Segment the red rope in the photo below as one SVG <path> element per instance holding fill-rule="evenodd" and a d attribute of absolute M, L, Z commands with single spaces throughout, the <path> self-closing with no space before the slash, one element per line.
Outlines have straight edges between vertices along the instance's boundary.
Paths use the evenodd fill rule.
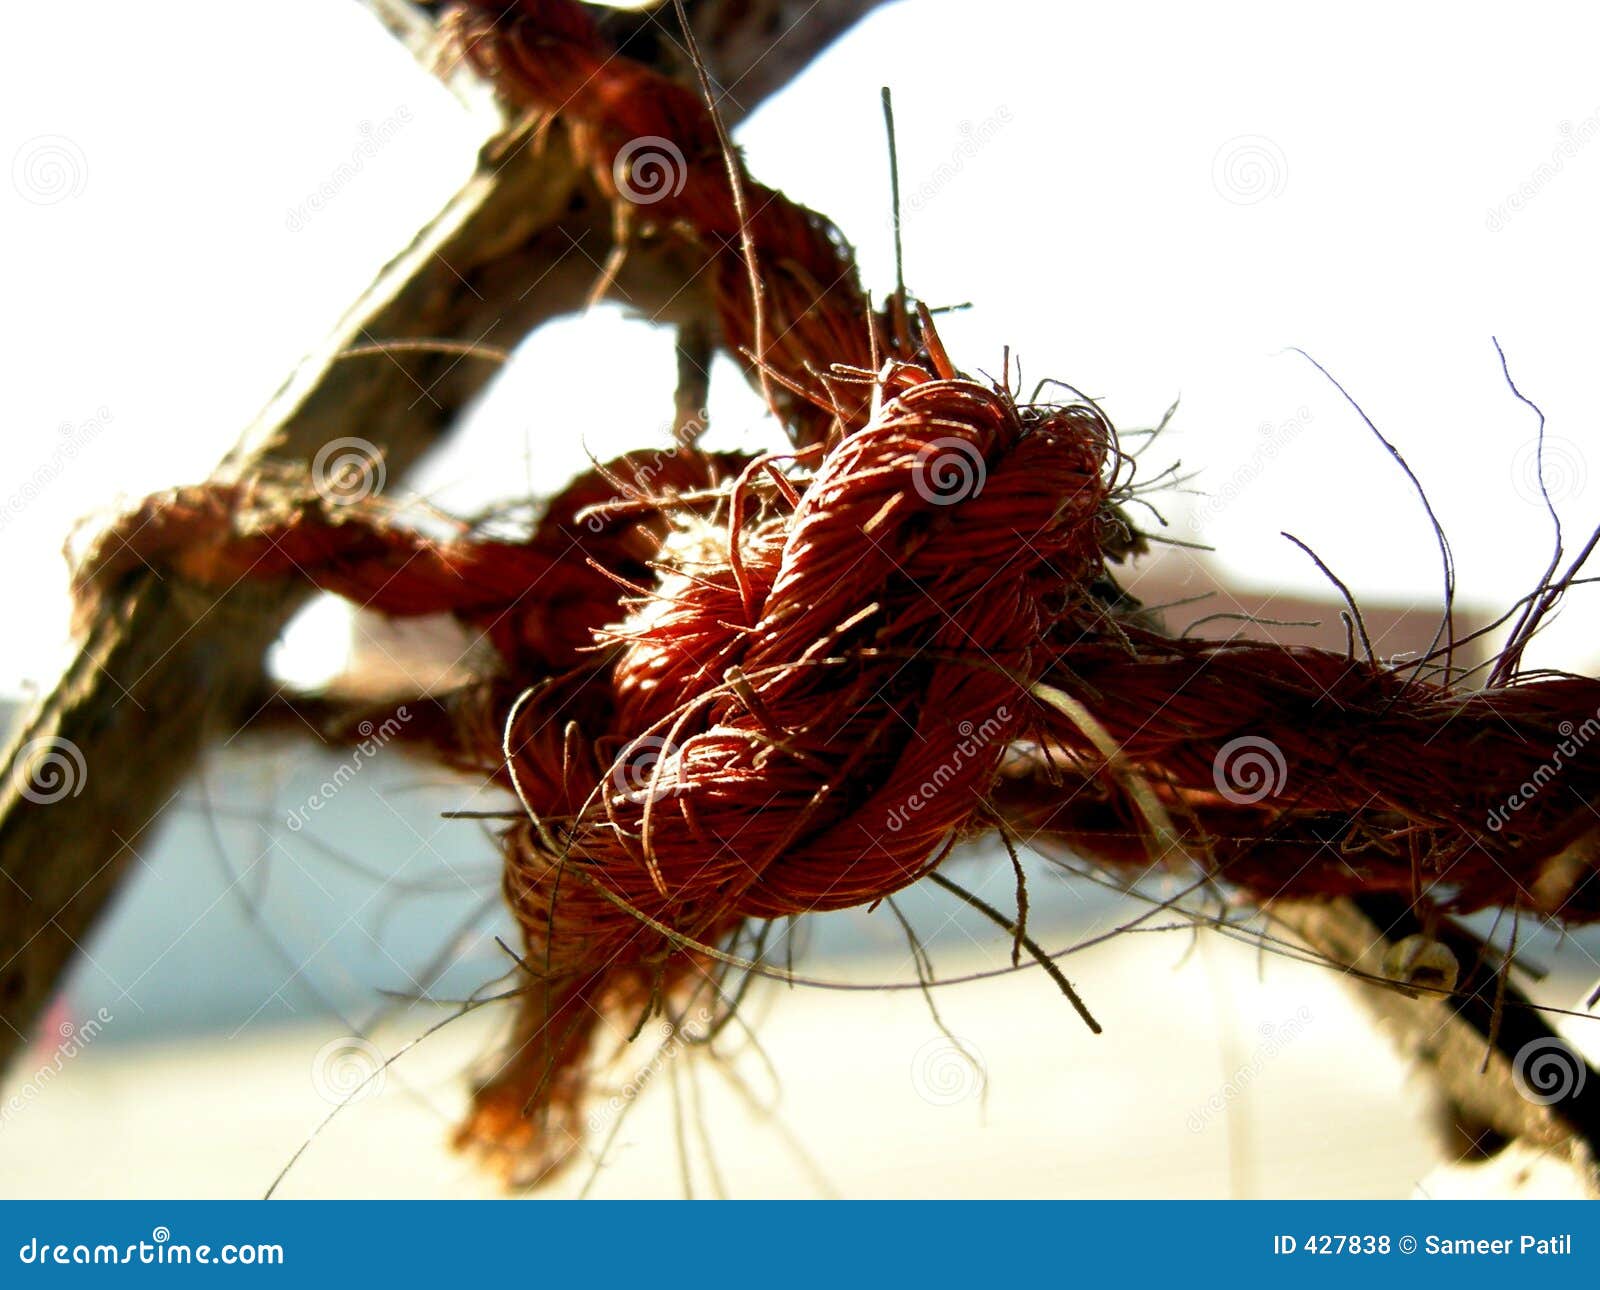
<path fill-rule="evenodd" d="M 1105 418 L 1087 405 L 1019 407 L 1010 392 L 952 376 L 929 323 L 913 327 L 902 308 L 871 317 L 844 240 L 823 219 L 750 180 L 753 242 L 766 294 L 771 373 L 808 396 L 786 410 L 797 443 L 828 446 L 801 467 L 684 452 L 632 455 L 582 477 L 556 498 L 526 541 L 495 539 L 462 527 L 442 538 L 408 531 L 372 499 L 347 504 L 278 486 L 212 485 L 155 498 L 111 532 L 83 576 L 84 593 L 148 561 L 216 589 L 245 578 L 296 577 L 392 616 L 451 611 L 494 641 L 499 666 L 456 700 L 454 731 L 419 723 L 430 752 L 518 793 L 528 812 L 504 831 L 506 897 L 522 928 L 526 990 L 507 1061 L 480 1088 L 462 1140 L 493 1151 L 521 1178 L 542 1177 L 581 1140 L 585 1076 L 603 1017 L 628 1031 L 649 1011 L 702 987 L 718 966 L 696 946 L 722 946 L 744 922 L 873 903 L 927 874 L 953 843 L 1004 823 L 1025 840 L 1054 841 L 1103 864 L 1139 868 L 1160 852 L 1163 813 L 1189 860 L 1261 901 L 1391 889 L 1442 911 L 1517 904 L 1575 923 L 1600 918 L 1592 810 L 1600 766 L 1587 741 L 1600 730 L 1600 683 L 1579 677 L 1531 678 L 1479 693 L 1324 651 L 1164 638 L 1118 608 L 1105 559 L 1129 544 L 1118 501 L 1123 462 Z M 645 135 L 670 139 L 688 161 L 684 183 L 641 211 L 708 249 L 729 347 L 749 349 L 754 333 L 730 190 L 709 116 L 694 94 L 607 52 L 581 9 L 555 0 L 462 7 L 454 20 L 470 54 L 524 105 L 560 112 L 607 184 L 627 143 Z M 1067 693 L 1089 717 L 1040 698 L 1039 682 Z"/>

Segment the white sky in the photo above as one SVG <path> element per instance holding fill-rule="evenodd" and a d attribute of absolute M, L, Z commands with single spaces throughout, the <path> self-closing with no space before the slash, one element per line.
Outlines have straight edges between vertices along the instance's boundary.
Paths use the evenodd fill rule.
<path fill-rule="evenodd" d="M 958 364 L 995 371 L 1009 342 L 1031 376 L 1059 376 L 1100 397 L 1124 426 L 1151 423 L 1175 395 L 1184 398 L 1170 446 L 1217 496 L 1198 526 L 1230 577 L 1243 583 L 1321 589 L 1320 577 L 1277 531 L 1301 535 L 1367 600 L 1433 603 L 1439 583 L 1434 545 L 1403 480 L 1330 388 L 1286 346 L 1309 349 L 1360 398 L 1424 480 L 1456 547 L 1465 599 L 1496 607 L 1526 589 L 1548 554 L 1548 527 L 1522 476 L 1535 421 L 1505 390 L 1489 336 L 1501 337 L 1519 383 L 1547 412 L 1571 547 L 1600 519 L 1600 397 L 1590 379 L 1600 347 L 1600 79 L 1593 74 L 1600 15 L 1578 3 L 1517 10 L 1488 5 L 1072 4 L 906 0 L 877 14 L 741 131 L 753 171 L 839 221 L 880 289 L 893 280 L 878 86 L 896 89 L 910 284 L 933 303 L 975 302 L 943 328 Z M 201 478 L 292 366 L 470 169 L 476 124 L 351 2 L 283 0 L 268 6 L 177 0 L 155 8 L 82 0 L 11 8 L 0 99 L 3 405 L 10 449 L 0 461 L 0 551 L 10 608 L 0 640 L 0 693 L 50 683 L 65 654 L 67 609 L 61 545 L 76 520 L 159 488 Z M 611 312 L 546 330 L 524 349 L 467 432 L 417 480 L 447 506 L 477 506 L 529 474 L 550 489 L 595 453 L 658 441 L 670 407 L 671 339 Z M 1578 602 L 1534 659 L 1583 670 L 1600 666 L 1592 602 Z M 287 217 L 384 121 L 401 126 L 327 206 L 294 231 Z M 724 378 L 714 401 L 723 437 L 753 427 L 754 399 Z M 337 654 L 337 621 L 299 634 L 297 672 Z M 1180 536 L 1195 537 L 1194 501 L 1172 500 Z M 1489 218 L 1520 188 L 1522 209 Z"/>

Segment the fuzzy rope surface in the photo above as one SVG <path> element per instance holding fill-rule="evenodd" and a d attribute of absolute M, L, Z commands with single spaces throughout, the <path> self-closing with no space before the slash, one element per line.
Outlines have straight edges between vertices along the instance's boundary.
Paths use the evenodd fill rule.
<path fill-rule="evenodd" d="M 608 1021 L 624 1039 L 654 1014 L 717 991 L 718 950 L 755 922 L 879 901 L 934 870 L 953 844 L 999 830 L 1017 841 L 1058 845 L 1131 875 L 1162 859 L 1231 885 L 1257 902 L 1392 890 L 1431 915 L 1503 904 L 1575 924 L 1600 918 L 1593 803 L 1600 786 L 1600 682 L 1574 676 L 1509 676 L 1489 690 L 1465 690 L 1437 659 L 1396 667 L 1320 650 L 1161 636 L 1115 588 L 1112 567 L 1134 544 L 1122 513 L 1129 467 L 1104 416 L 1089 404 L 1033 404 L 954 370 L 925 311 L 870 309 L 843 240 L 824 219 L 744 177 L 745 221 L 710 118 L 697 96 L 605 51 L 581 10 L 553 0 L 461 7 L 456 18 L 465 48 L 524 106 L 557 113 L 617 189 L 636 178 L 616 160 L 636 137 L 670 139 L 689 162 L 682 186 L 634 212 L 701 246 L 717 279 L 725 344 L 778 384 L 796 456 L 760 460 L 679 450 L 632 454 L 573 482 L 520 542 L 467 528 L 425 537 L 371 499 L 346 504 L 282 484 L 203 486 L 154 499 L 107 535 L 81 577 L 84 596 L 143 561 L 211 586 L 240 578 L 299 578 L 391 616 L 451 611 L 495 646 L 484 676 L 452 699 L 452 724 L 418 723 L 422 750 L 512 791 L 525 809 L 503 832 L 505 895 L 523 933 L 519 1019 L 505 1059 L 481 1084 L 462 1137 L 523 1181 L 540 1179 L 569 1159 L 582 1137 L 586 1085 Z M 744 238 L 764 291 L 760 312 L 749 295 Z"/>

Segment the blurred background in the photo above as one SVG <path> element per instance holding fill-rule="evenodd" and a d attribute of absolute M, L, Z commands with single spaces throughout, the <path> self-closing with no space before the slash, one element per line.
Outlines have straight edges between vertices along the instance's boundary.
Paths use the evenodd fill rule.
<path fill-rule="evenodd" d="M 1457 554 L 1462 615 L 1484 623 L 1534 584 L 1552 544 L 1535 463 L 1537 420 L 1509 391 L 1491 336 L 1547 419 L 1545 478 L 1574 548 L 1600 518 L 1600 406 L 1591 379 L 1600 342 L 1600 85 L 1591 58 L 1600 17 L 1576 3 L 1516 14 L 1485 5 L 1052 5 L 901 0 L 877 11 L 739 130 L 753 172 L 839 222 L 879 290 L 893 285 L 892 232 L 878 87 L 896 92 L 907 281 L 947 314 L 940 328 L 958 364 L 997 373 L 1008 345 L 1029 377 L 1069 381 L 1130 429 L 1178 411 L 1141 466 L 1152 475 L 1179 461 L 1191 483 L 1155 498 L 1177 539 L 1129 580 L 1143 600 L 1325 623 L 1284 637 L 1343 645 L 1327 582 L 1280 531 L 1303 539 L 1351 586 L 1386 657 L 1425 649 L 1441 603 L 1437 546 L 1409 483 L 1341 396 L 1292 346 L 1307 350 L 1349 389 L 1422 479 Z M 0 86 L 5 452 L 0 462 L 0 552 L 11 598 L 0 654 L 7 720 L 53 680 L 69 653 L 66 539 L 147 492 L 203 478 L 298 360 L 465 178 L 493 122 L 450 96 L 355 2 L 286 0 L 269 7 L 177 0 L 154 11 L 93 1 L 14 11 Z M 382 752 L 297 830 L 286 823 L 342 762 L 304 747 L 251 739 L 217 751 L 137 865 L 31 1051 L 0 1091 L 0 1193 L 12 1195 L 259 1195 L 340 1101 L 355 1093 L 284 1179 L 283 1195 L 489 1195 L 496 1189 L 445 1146 L 474 1060 L 491 1051 L 502 1017 L 477 1012 L 380 1065 L 449 1014 L 439 1007 L 506 971 L 496 854 L 476 824 L 439 818 L 482 792 Z M 757 1048 L 724 1063 L 640 1061 L 617 1077 L 629 1110 L 600 1160 L 557 1187 L 558 1194 L 911 1195 L 1409 1195 L 1439 1159 L 1425 1094 L 1330 973 L 1183 929 L 1110 936 L 1150 906 L 1034 860 L 1032 932 L 1052 948 L 1085 944 L 1065 965 L 1109 1032 L 1091 1038 L 1037 970 L 937 991 L 947 1036 L 918 992 L 757 991 Z M 556 486 L 595 457 L 665 441 L 674 375 L 672 336 L 607 305 L 530 337 L 458 434 L 405 487 L 457 514 Z M 386 633 L 320 601 L 297 620 L 273 660 L 285 681 L 311 686 L 364 659 L 423 668 L 427 636 Z M 855 983 L 917 981 L 904 930 L 888 908 L 812 919 L 799 930 L 806 971 Z M 940 893 L 914 890 L 900 904 L 945 976 L 1005 968 L 1010 944 Z M 1529 946 L 1545 1001 L 1578 1007 L 1600 972 L 1600 939 L 1543 936 Z M 1596 672 L 1596 600 L 1580 593 L 1528 653 L 1529 664 Z M 723 363 L 712 381 L 712 444 L 771 442 L 775 433 L 737 372 Z M 961 861 L 964 882 L 1004 905 L 1010 867 L 981 854 Z"/>

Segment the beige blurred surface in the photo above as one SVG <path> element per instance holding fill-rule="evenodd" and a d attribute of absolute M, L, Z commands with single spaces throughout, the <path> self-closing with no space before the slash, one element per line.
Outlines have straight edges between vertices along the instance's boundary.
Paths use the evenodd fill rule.
<path fill-rule="evenodd" d="M 1040 1197 L 1407 1197 L 1436 1163 L 1424 1083 L 1409 1074 L 1332 975 L 1212 938 L 1125 936 L 1069 959 L 1069 972 L 1107 1029 L 1092 1037 L 1037 970 L 937 992 L 946 1023 L 982 1065 L 981 1078 L 938 1031 L 919 992 L 857 993 L 774 987 L 752 1007 L 762 1046 L 782 1081 L 776 1092 L 758 1057 L 746 1052 L 736 1066 L 760 1100 L 777 1099 L 771 1115 L 754 1113 L 708 1060 L 660 1064 L 632 1104 L 598 1170 L 585 1161 L 545 1194 L 574 1195 L 591 1179 L 593 1196 L 673 1197 L 685 1193 L 677 1130 L 687 1143 L 694 1195 L 716 1191 L 706 1147 L 729 1196 Z M 35 1084 L 0 1126 L 0 1192 L 7 1196 L 259 1196 L 327 1114 L 364 1054 L 319 1059 L 338 1031 L 304 1025 L 251 1033 L 246 1039 L 86 1046 L 39 1086 L 38 1072 L 54 1055 L 39 1052 L 7 1083 L 6 1099 Z M 445 1144 L 465 1095 L 464 1068 L 492 1040 L 496 1022 L 469 1016 L 410 1050 L 313 1139 L 280 1188 L 285 1197 L 495 1196 L 499 1190 Z M 442 1014 L 416 1011 L 373 1038 L 390 1054 Z M 989 964 L 950 957 L 938 965 L 946 976 Z M 635 1065 L 647 1065 L 658 1037 L 645 1038 Z M 690 1081 L 698 1083 L 703 1115 L 695 1115 Z M 673 1068 L 684 1112 L 674 1110 Z"/>

